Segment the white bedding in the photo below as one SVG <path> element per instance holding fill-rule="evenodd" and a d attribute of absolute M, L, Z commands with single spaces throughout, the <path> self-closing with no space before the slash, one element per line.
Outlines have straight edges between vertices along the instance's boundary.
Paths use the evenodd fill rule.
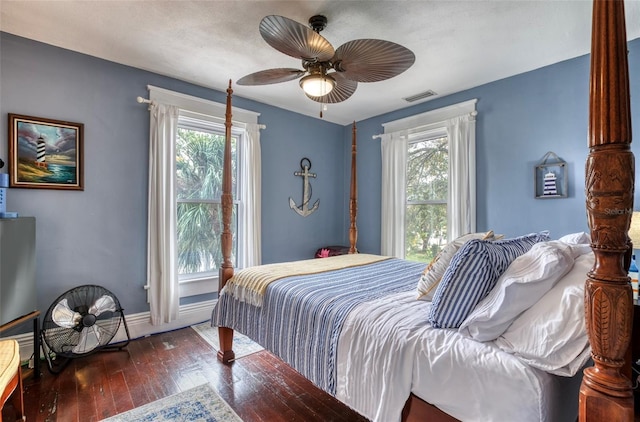
<path fill-rule="evenodd" d="M 399 421 L 402 409 L 410 392 L 441 409 L 450 415 L 463 421 L 554 421 L 575 420 L 579 387 L 581 375 L 571 378 L 554 376 L 528 366 L 516 357 L 501 350 L 492 342 L 481 343 L 465 337 L 454 329 L 434 329 L 427 321 L 431 302 L 416 301 L 414 292 L 405 292 L 362 304 L 352 311 L 346 321 L 338 343 L 336 397 L 373 421 L 388 422 Z M 365 378 L 368 385 L 361 385 Z"/>

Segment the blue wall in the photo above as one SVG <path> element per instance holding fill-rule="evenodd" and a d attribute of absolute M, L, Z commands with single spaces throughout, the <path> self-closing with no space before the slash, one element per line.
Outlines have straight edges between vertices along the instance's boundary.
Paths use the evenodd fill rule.
<path fill-rule="evenodd" d="M 34 189 L 9 189 L 7 210 L 37 218 L 37 257 L 38 307 L 44 312 L 59 294 L 79 284 L 97 283 L 116 293 L 128 314 L 149 310 L 144 289 L 146 273 L 146 218 L 149 117 L 146 107 L 135 102 L 137 96 L 146 97 L 148 84 L 219 102 L 225 102 L 224 93 L 0 32 L 0 133 L 7 133 L 7 113 L 13 113 L 85 123 L 85 190 L 81 192 Z M 584 165 L 587 154 L 588 82 L 589 62 L 585 56 L 358 122 L 359 250 L 377 254 L 380 250 L 380 140 L 371 137 L 382 132 L 382 123 L 477 97 L 477 172 L 478 230 L 491 230 L 511 236 L 548 228 L 554 238 L 570 232 L 587 230 L 584 202 Z M 309 258 L 319 246 L 348 243 L 348 213 L 351 125 L 344 127 L 234 96 L 234 106 L 261 113 L 259 121 L 268 127 L 262 132 L 263 222 L 263 259 L 265 263 Z M 569 198 L 549 200 L 534 199 L 533 168 L 549 150 L 569 163 Z M 293 176 L 302 157 L 309 157 L 319 178 L 313 180 L 313 201 L 320 199 L 320 210 L 306 218 L 298 216 L 288 206 L 289 197 L 300 203 L 302 179 Z M 629 44 L 631 76 L 640 69 L 640 40 Z M 631 80 L 632 110 L 640 93 Z M 7 142 L 0 143 L 0 157 L 7 158 Z M 640 147 L 634 144 L 632 148 L 637 155 Z"/>
<path fill-rule="evenodd" d="M 66 290 L 82 284 L 99 284 L 114 292 L 128 314 L 149 310 L 143 285 L 146 281 L 146 235 L 149 116 L 147 107 L 136 102 L 136 96 L 148 97 L 147 84 L 219 102 L 225 103 L 225 94 L 155 74 L 54 47 L 0 32 L 0 133 L 7 134 L 7 114 L 11 113 L 84 123 L 85 191 L 68 191 L 37 189 L 8 189 L 7 210 L 36 217 L 38 305 L 43 314 L 55 299 Z M 301 115 L 234 96 L 234 106 L 262 113 L 258 121 L 268 127 L 261 134 L 263 173 L 263 263 L 310 258 L 319 246 L 340 243 L 343 237 L 342 218 L 343 199 L 342 190 L 342 126 Z M 300 204 L 302 179 L 293 175 L 302 157 L 310 157 L 317 179 L 313 179 L 313 200 L 320 199 L 319 210 L 305 219 L 289 209 L 288 197 Z M 7 161 L 7 141 L 0 143 L 0 157 Z"/>

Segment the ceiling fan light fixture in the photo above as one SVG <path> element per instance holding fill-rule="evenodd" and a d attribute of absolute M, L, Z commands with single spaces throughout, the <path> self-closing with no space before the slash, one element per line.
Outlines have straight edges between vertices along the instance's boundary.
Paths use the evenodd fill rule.
<path fill-rule="evenodd" d="M 316 74 L 312 74 L 302 78 L 300 81 L 300 85 L 307 95 L 318 97 L 326 95 L 332 91 L 335 86 L 335 79 L 328 75 Z"/>

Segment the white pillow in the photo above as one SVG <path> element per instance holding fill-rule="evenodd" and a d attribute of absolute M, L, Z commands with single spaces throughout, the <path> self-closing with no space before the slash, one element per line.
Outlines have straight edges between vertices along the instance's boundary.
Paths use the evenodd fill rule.
<path fill-rule="evenodd" d="M 571 244 L 574 251 L 574 257 L 592 252 L 591 246 L 590 242 L 591 242 L 590 236 L 584 232 L 578 232 L 563 236 L 558 240 L 566 243 Z"/>
<path fill-rule="evenodd" d="M 562 236 L 559 240 L 566 243 L 573 244 L 589 244 L 591 241 L 590 237 L 587 233 L 583 232 L 579 232 L 575 233 L 569 234 Z"/>
<path fill-rule="evenodd" d="M 468 241 L 474 239 L 489 240 L 494 238 L 494 231 L 490 231 L 479 233 L 472 233 L 461 236 L 447 244 L 429 264 L 423 272 L 417 286 L 418 299 L 423 300 L 432 301 L 436 288 L 439 283 L 451 260 L 458 250 Z"/>
<path fill-rule="evenodd" d="M 515 259 L 500 277 L 495 286 L 462 323 L 459 329 L 460 332 L 478 341 L 487 341 L 494 340 L 503 333 L 519 315 L 534 304 L 562 278 L 572 267 L 574 263 L 574 257 L 570 245 L 559 241 L 550 241 L 535 244 L 529 251 Z"/>
<path fill-rule="evenodd" d="M 570 272 L 564 277 L 535 304 L 516 319 L 502 335 L 495 340 L 495 344 L 505 351 L 513 354 L 532 366 L 553 374 L 564 376 L 574 376 L 590 357 L 590 348 L 586 331 L 584 311 L 584 288 L 588 273 L 594 264 L 594 254 L 581 255 L 576 259 Z"/>

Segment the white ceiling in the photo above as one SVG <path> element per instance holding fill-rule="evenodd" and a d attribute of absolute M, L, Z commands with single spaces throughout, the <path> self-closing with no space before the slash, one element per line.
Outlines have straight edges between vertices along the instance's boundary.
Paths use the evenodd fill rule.
<path fill-rule="evenodd" d="M 463 1 L 340 1 L 336 0 L 314 1 L 228 1 L 152 0 L 120 1 L 112 0 L 90 1 L 64 0 L 54 1 L 0 0 L 0 30 L 24 37 L 223 91 L 231 80 L 235 81 L 247 74 L 269 68 L 287 67 L 300 68 L 300 60 L 285 55 L 270 47 L 259 35 L 258 26 L 261 19 L 268 14 L 281 15 L 305 24 L 312 15 L 322 14 L 328 17 L 328 27 L 321 33 L 336 48 L 347 41 L 360 38 L 376 38 L 397 42 L 415 52 L 416 62 L 409 70 L 389 80 L 375 83 L 360 83 L 354 95 L 343 103 L 330 104 L 324 114 L 324 120 L 345 124 L 409 106 L 403 98 L 431 90 L 442 96 L 589 53 L 591 31 L 591 2 L 582 0 L 564 1 L 485 0 Z M 308 99 L 301 90 L 296 80 L 268 86 L 233 86 L 236 95 L 315 117 L 319 115 L 320 105 Z M 640 1 L 626 1 L 626 8 L 627 30 L 629 40 L 640 37 Z"/>

